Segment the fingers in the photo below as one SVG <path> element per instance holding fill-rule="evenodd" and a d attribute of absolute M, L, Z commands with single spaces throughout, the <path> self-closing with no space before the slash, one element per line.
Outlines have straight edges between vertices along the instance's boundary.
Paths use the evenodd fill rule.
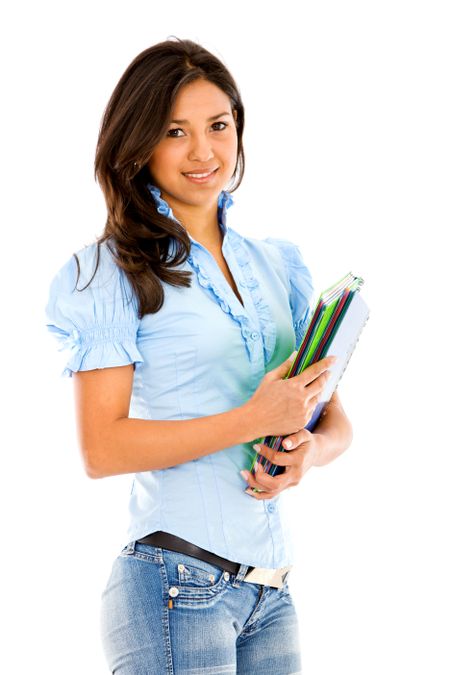
<path fill-rule="evenodd" d="M 335 363 L 337 359 L 333 356 L 329 356 L 314 363 L 307 367 L 303 372 L 298 375 L 294 376 L 294 380 L 296 377 L 300 383 L 304 385 L 308 385 L 311 383 L 323 373 L 329 369 Z"/>
<path fill-rule="evenodd" d="M 255 495 L 252 489 L 262 490 L 263 498 L 268 498 L 268 494 L 278 493 L 287 486 L 287 483 L 285 474 L 281 474 L 277 476 L 271 476 L 265 472 L 261 464 L 257 463 L 255 465 L 255 477 L 250 471 L 247 478 L 248 487 L 245 492 Z"/>
<path fill-rule="evenodd" d="M 321 398 L 321 395 L 317 395 L 311 398 L 310 398 L 308 404 L 309 402 L 308 412 L 309 418 L 311 418 L 313 414 L 315 409 L 319 402 Z"/>
<path fill-rule="evenodd" d="M 259 444 L 259 448 L 258 453 L 269 460 L 273 464 L 280 466 L 289 466 L 292 462 L 292 458 L 289 458 L 289 453 L 285 453 L 284 451 L 278 451 L 263 444 Z M 259 465 L 261 471 L 263 468 L 261 464 L 255 463 L 255 470 Z"/>
<path fill-rule="evenodd" d="M 311 436 L 311 432 L 305 428 L 293 434 L 291 434 L 285 437 L 282 442 L 283 447 L 288 450 L 292 450 L 298 447 L 304 443 L 309 441 Z M 282 451 L 274 454 L 274 458 L 273 463 L 277 464 L 277 458 L 280 453 L 282 458 L 286 457 L 286 453 Z M 262 448 L 261 455 L 265 450 L 266 446 L 263 445 Z M 267 449 L 273 452 L 273 449 L 269 448 Z M 313 403 L 314 399 L 310 402 Z"/>
<path fill-rule="evenodd" d="M 255 449 L 259 448 L 258 452 L 262 456 L 266 458 L 273 464 L 285 467 L 285 471 L 277 476 L 272 476 L 264 471 L 264 467 L 259 462 L 255 463 L 254 474 L 247 471 L 242 471 L 241 474 L 248 484 L 248 488 L 244 491 L 255 499 L 269 499 L 277 495 L 283 490 L 294 485 L 298 484 L 302 472 L 303 460 L 303 453 L 301 448 L 295 451 L 295 448 L 310 440 L 312 435 L 310 431 L 306 429 L 300 429 L 299 431 L 285 438 L 283 444 L 290 440 L 293 444 L 292 450 L 288 452 L 282 450 L 278 451 L 263 444 L 255 444 Z"/>
<path fill-rule="evenodd" d="M 288 373 L 298 352 L 295 349 L 288 358 L 277 367 L 271 370 L 265 375 L 266 379 L 272 380 L 281 377 L 281 378 L 285 377 Z"/>
<path fill-rule="evenodd" d="M 304 387 L 305 391 L 307 394 L 307 400 L 316 397 L 320 398 L 320 396 L 325 388 L 326 385 L 331 376 L 331 371 L 327 370 L 320 375 L 320 376 Z"/>
<path fill-rule="evenodd" d="M 282 443 L 283 447 L 291 451 L 286 453 L 284 450 L 277 450 L 266 445 L 262 444 L 256 444 L 253 446 L 261 456 L 267 459 L 272 464 L 279 466 L 283 466 L 288 468 L 293 465 L 298 461 L 293 452 L 297 447 L 310 440 L 311 436 L 311 432 L 304 428 L 297 432 L 288 436 L 286 436 Z M 254 468 L 261 467 L 257 470 L 262 473 L 264 468 L 262 464 L 256 463 Z M 287 445 L 289 442 L 292 444 L 288 449 Z"/>
<path fill-rule="evenodd" d="M 281 493 L 281 489 L 277 491 L 269 492 L 264 491 L 260 492 L 258 492 L 250 488 L 244 491 L 252 497 L 258 500 L 269 500 Z"/>

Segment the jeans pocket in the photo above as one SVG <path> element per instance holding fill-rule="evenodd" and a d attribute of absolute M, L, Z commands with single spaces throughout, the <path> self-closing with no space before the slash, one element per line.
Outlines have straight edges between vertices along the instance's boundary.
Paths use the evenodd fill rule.
<path fill-rule="evenodd" d="M 206 587 L 210 588 L 220 582 L 224 572 L 224 570 L 211 564 L 206 563 L 198 565 L 197 562 L 193 563 L 191 559 L 183 556 L 182 561 L 177 564 L 178 574 L 178 582 L 180 586 L 187 587 Z"/>
<path fill-rule="evenodd" d="M 152 563 L 159 563 L 162 561 L 160 549 L 152 545 L 142 544 L 136 541 L 132 541 L 123 548 L 117 558 L 132 558 L 134 559 Z"/>
<path fill-rule="evenodd" d="M 206 602 L 217 596 L 226 590 L 231 575 L 221 567 L 186 554 L 170 551 L 164 548 L 163 553 L 164 564 L 169 587 L 176 589 L 175 601 L 177 605 L 185 601 L 190 604 Z"/>

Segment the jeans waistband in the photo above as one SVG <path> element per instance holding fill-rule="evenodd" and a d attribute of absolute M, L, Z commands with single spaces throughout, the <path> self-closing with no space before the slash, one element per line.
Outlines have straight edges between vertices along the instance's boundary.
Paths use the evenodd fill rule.
<path fill-rule="evenodd" d="M 192 543 L 174 535 L 161 531 L 157 531 L 137 540 L 140 544 L 147 544 L 167 549 L 173 551 L 189 555 L 218 566 L 232 574 L 237 575 L 241 567 L 241 564 L 225 559 Z M 254 567 L 248 567 L 247 573 L 254 569 Z"/>

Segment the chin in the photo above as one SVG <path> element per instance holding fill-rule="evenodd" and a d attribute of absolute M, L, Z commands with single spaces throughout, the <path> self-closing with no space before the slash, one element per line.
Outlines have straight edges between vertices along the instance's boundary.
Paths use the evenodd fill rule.
<path fill-rule="evenodd" d="M 192 184 L 182 185 L 181 189 L 176 192 L 181 196 L 182 195 L 191 200 L 193 200 L 199 203 L 203 203 L 205 199 L 211 200 L 214 196 L 218 198 L 219 194 L 225 189 L 222 183 L 217 183 L 213 185 L 201 184 Z"/>

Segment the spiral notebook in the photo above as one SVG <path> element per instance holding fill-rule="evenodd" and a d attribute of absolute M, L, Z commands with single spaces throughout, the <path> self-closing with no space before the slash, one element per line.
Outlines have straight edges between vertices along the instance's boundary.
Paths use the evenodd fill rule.
<path fill-rule="evenodd" d="M 369 317 L 369 309 L 359 291 L 364 282 L 362 278 L 355 276 L 350 272 L 332 286 L 321 293 L 305 334 L 289 371 L 284 380 L 300 373 L 311 364 L 329 355 L 337 356 L 337 360 L 329 370 L 331 376 L 311 417 L 305 428 L 312 432 L 318 423 L 322 410 L 333 394 L 347 366 L 363 328 Z M 266 458 L 256 452 L 250 471 L 254 469 L 256 462 L 260 463 L 266 473 L 275 476 L 285 471 L 284 467 L 273 464 Z M 256 441 L 280 451 L 285 451 L 281 444 L 285 436 L 267 436 Z"/>

